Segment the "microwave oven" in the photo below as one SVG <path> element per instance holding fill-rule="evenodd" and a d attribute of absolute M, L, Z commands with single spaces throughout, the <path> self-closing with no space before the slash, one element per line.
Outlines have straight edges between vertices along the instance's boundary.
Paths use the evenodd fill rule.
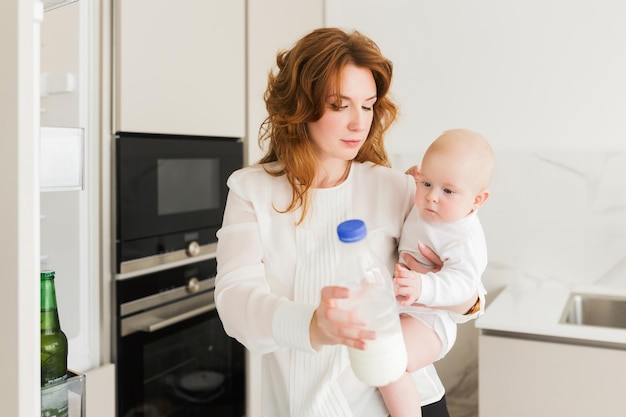
<path fill-rule="evenodd" d="M 115 137 L 116 175 L 116 267 L 118 275 L 134 275 L 177 266 L 215 256 L 216 242 L 216 233 L 221 225 L 228 190 L 226 184 L 229 174 L 243 166 L 243 143 L 237 138 L 135 133 L 118 132 Z"/>

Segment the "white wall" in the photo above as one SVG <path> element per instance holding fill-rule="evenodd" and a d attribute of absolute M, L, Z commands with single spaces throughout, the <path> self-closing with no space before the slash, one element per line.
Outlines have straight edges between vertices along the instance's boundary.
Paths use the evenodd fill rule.
<path fill-rule="evenodd" d="M 623 122 L 626 106 L 626 56 L 623 52 L 623 41 L 626 37 L 626 3 L 619 0 L 603 0 L 592 2 L 581 0 L 529 0 L 520 2 L 449 0 L 440 2 L 391 0 L 383 4 L 375 0 L 327 0 L 327 24 L 359 29 L 375 39 L 385 54 L 393 60 L 395 72 L 393 91 L 401 105 L 403 115 L 390 137 L 392 150 L 399 152 L 414 149 L 419 155 L 424 146 L 444 129 L 462 126 L 483 132 L 498 149 L 626 149 L 626 126 Z"/>

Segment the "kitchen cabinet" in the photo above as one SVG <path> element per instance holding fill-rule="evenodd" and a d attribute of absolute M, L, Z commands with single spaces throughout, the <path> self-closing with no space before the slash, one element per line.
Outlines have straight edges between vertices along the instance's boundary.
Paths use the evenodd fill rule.
<path fill-rule="evenodd" d="M 116 99 L 115 126 L 116 131 L 215 136 L 243 137 L 245 132 L 245 0 L 189 0 L 174 2 L 166 0 L 116 0 L 114 4 L 116 77 L 114 82 Z"/>
<path fill-rule="evenodd" d="M 599 284 L 572 287 L 564 283 L 552 282 L 548 285 L 531 281 L 514 283 L 504 288 L 487 307 L 486 311 L 475 323 L 480 330 L 478 351 L 479 357 L 479 417 L 578 416 L 620 416 L 626 408 L 626 400 L 622 382 L 626 373 L 626 328 L 571 324 L 564 321 L 564 314 L 569 312 L 569 302 L 572 292 L 599 296 L 608 294 L 626 296 L 626 288 L 620 285 L 609 287 Z"/>
<path fill-rule="evenodd" d="M 479 337 L 479 416 L 486 417 L 567 416 L 572 417 L 598 415 L 610 416 L 621 414 L 626 407 L 623 382 L 626 371 L 626 350 L 579 344 L 562 343 L 558 341 L 525 339 L 520 337 L 510 337 L 506 335 L 491 335 L 483 333 Z"/>

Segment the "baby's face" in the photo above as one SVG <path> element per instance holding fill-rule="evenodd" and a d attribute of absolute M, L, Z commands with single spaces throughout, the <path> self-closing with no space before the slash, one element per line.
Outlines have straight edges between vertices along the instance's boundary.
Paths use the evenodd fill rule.
<path fill-rule="evenodd" d="M 431 222 L 454 222 L 466 216 L 478 207 L 476 196 L 480 190 L 476 190 L 472 165 L 468 160 L 458 153 L 452 152 L 438 151 L 426 155 L 420 168 L 420 174 L 416 182 L 415 204 L 424 220 Z"/>

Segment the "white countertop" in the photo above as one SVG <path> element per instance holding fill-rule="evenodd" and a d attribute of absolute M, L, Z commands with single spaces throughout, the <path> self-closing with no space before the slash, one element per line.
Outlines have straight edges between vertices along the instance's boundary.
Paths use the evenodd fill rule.
<path fill-rule="evenodd" d="M 606 287 L 595 285 L 583 287 L 570 287 L 556 282 L 532 283 L 526 282 L 522 284 L 508 285 L 492 302 L 488 301 L 485 313 L 476 320 L 476 327 L 480 329 L 560 338 L 577 339 L 581 341 L 592 341 L 626 345 L 626 329 L 619 329 L 594 326 L 560 323 L 567 302 L 571 292 L 626 296 L 626 288 Z"/>

